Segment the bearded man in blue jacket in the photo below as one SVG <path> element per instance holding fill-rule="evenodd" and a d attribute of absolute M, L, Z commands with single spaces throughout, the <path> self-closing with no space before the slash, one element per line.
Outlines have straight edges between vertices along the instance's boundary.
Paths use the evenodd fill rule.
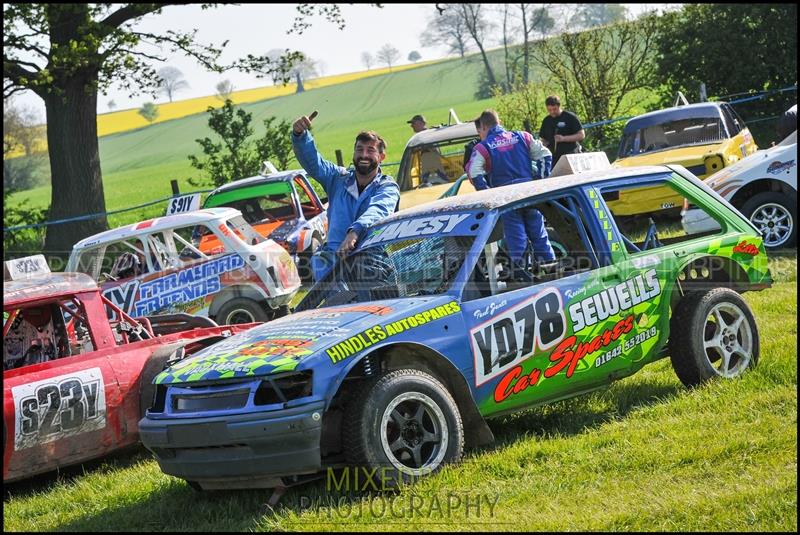
<path fill-rule="evenodd" d="M 354 168 L 349 170 L 324 159 L 318 151 L 310 132 L 311 122 L 317 115 L 316 111 L 309 116 L 302 116 L 293 123 L 292 145 L 296 158 L 305 171 L 322 185 L 329 198 L 328 213 L 329 226 L 327 242 L 314 255 L 311 262 L 314 277 L 318 282 L 333 266 L 336 254 L 344 256 L 354 249 L 359 239 L 363 237 L 365 228 L 385 218 L 398 208 L 400 195 L 399 187 L 392 177 L 382 174 L 380 164 L 385 159 L 386 142 L 374 131 L 361 131 L 356 138 L 353 159 Z"/>
<path fill-rule="evenodd" d="M 528 132 L 522 131 L 506 131 L 500 125 L 497 113 L 490 109 L 484 111 L 476 122 L 481 123 L 477 128 L 481 141 L 474 148 L 469 162 L 467 166 L 469 178 L 476 190 L 491 188 L 527 182 L 539 178 L 546 178 L 550 173 L 552 162 L 551 152 Z M 504 236 L 513 266 L 513 277 L 517 280 L 531 280 L 531 276 L 525 268 L 523 258 L 529 238 L 533 247 L 534 258 L 539 261 L 549 262 L 556 259 L 546 231 L 542 214 L 538 210 L 530 208 L 522 208 L 504 213 L 501 217 L 504 225 Z M 534 162 L 538 162 L 537 171 L 533 172 Z"/>

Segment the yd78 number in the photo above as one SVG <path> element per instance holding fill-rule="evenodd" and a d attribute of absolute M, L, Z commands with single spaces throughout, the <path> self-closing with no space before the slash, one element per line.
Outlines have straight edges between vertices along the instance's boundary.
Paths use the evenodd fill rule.
<path fill-rule="evenodd" d="M 533 354 L 535 348 L 544 349 L 550 348 L 564 337 L 566 325 L 561 298 L 557 290 L 550 289 L 494 318 L 490 323 L 482 325 L 471 331 L 471 335 L 475 362 L 476 384 L 480 385 Z"/>

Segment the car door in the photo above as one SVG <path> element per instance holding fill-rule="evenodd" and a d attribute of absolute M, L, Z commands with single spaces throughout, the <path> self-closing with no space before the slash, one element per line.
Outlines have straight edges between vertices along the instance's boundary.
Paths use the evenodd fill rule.
<path fill-rule="evenodd" d="M 599 315 L 594 305 L 594 296 L 618 282 L 621 276 L 604 249 L 607 244 L 599 240 L 596 226 L 587 223 L 594 214 L 582 192 L 573 192 L 568 198 L 554 200 L 562 207 L 549 211 L 548 224 L 559 212 L 566 214 L 554 232 L 558 232 L 568 254 L 557 263 L 564 268 L 542 277 L 531 284 L 507 292 L 499 282 L 492 282 L 489 273 L 498 269 L 496 252 L 502 247 L 500 231 L 488 239 L 478 265 L 488 279 L 488 291 L 474 299 L 466 293 L 462 308 L 474 364 L 472 386 L 482 414 L 490 415 L 573 395 L 605 383 L 609 380 L 605 371 L 594 366 L 595 359 L 604 352 L 614 350 L 631 327 L 621 312 L 605 306 Z M 575 269 L 563 267 L 569 263 L 574 263 Z M 583 310 L 588 307 L 594 312 L 588 314 Z"/>

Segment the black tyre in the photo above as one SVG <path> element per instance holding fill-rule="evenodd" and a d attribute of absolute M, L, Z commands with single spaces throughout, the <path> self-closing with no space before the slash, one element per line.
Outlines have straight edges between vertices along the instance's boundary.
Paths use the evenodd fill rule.
<path fill-rule="evenodd" d="M 304 251 L 298 255 L 297 269 L 301 279 L 302 284 L 309 286 L 313 284 L 314 282 L 311 260 L 313 253 L 317 251 L 322 244 L 319 237 L 316 233 L 312 238 L 311 246 L 308 250 Z"/>
<path fill-rule="evenodd" d="M 672 365 L 681 382 L 688 387 L 694 387 L 716 378 L 735 378 L 756 365 L 759 357 L 759 337 L 756 322 L 749 307 L 739 294 L 728 288 L 714 288 L 709 290 L 693 291 L 684 296 L 673 312 L 670 329 L 670 353 Z"/>
<path fill-rule="evenodd" d="M 239 297 L 230 300 L 222 305 L 216 315 L 215 321 L 220 325 L 226 325 L 256 322 L 264 322 L 269 320 L 270 318 L 264 307 L 259 303 L 251 299 L 243 297 Z"/>
<path fill-rule="evenodd" d="M 797 216 L 796 197 L 778 192 L 761 192 L 748 200 L 741 206 L 741 212 L 761 231 L 766 249 L 771 250 L 795 246 L 797 237 Z"/>
<path fill-rule="evenodd" d="M 202 486 L 196 481 L 192 480 L 185 480 L 187 484 L 190 488 L 196 492 L 204 492 L 204 490 Z"/>
<path fill-rule="evenodd" d="M 156 375 L 163 371 L 168 360 L 174 355 L 174 351 L 166 351 L 157 350 L 150 357 L 144 367 L 140 376 L 140 418 L 144 418 L 147 410 L 152 406 L 155 397 L 156 385 L 152 383 Z"/>
<path fill-rule="evenodd" d="M 463 452 L 464 436 L 461 415 L 453 398 L 441 382 L 427 373 L 414 369 L 402 369 L 388 372 L 363 384 L 348 404 L 342 427 L 342 437 L 348 463 L 357 470 L 367 473 L 376 468 L 379 488 L 395 487 L 437 471 L 445 464 L 459 461 Z"/>

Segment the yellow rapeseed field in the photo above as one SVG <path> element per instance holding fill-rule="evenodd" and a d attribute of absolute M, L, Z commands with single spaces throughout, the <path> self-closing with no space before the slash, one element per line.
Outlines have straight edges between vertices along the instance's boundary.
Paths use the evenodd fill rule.
<path fill-rule="evenodd" d="M 146 126 L 150 124 L 138 113 L 138 109 L 130 109 L 99 115 L 97 116 L 98 136 L 102 136 L 126 131 Z M 215 96 L 207 96 L 158 105 L 159 115 L 154 123 L 175 119 L 198 113 L 205 112 L 209 106 L 219 107 L 223 102 Z M 281 85 L 264 87 L 233 92 L 230 99 L 236 104 L 252 102 L 293 94 L 296 89 L 296 84 L 292 83 L 285 86 Z M 385 74 L 390 72 L 389 68 L 371 70 L 330 76 L 313 79 L 304 82 L 304 86 L 308 90 L 352 81 L 373 76 Z M 415 64 L 393 67 L 391 72 L 397 72 L 433 63 L 435 61 L 430 61 Z"/>
<path fill-rule="evenodd" d="M 206 96 L 157 105 L 159 114 L 154 123 L 181 118 L 193 114 L 206 112 L 209 106 L 219 107 L 223 102 L 215 96 Z M 139 114 L 137 108 L 97 115 L 98 137 L 127 131 L 148 126 L 148 122 Z M 392 69 L 384 68 L 322 77 L 305 81 L 304 85 L 307 90 L 343 83 L 379 75 L 406 70 L 434 63 L 442 60 L 432 60 L 413 64 L 393 67 Z M 297 88 L 295 83 L 284 85 L 269 86 L 232 92 L 230 99 L 236 104 L 248 103 L 293 94 Z M 46 132 L 42 128 L 42 138 L 37 145 L 37 151 L 47 151 Z M 8 156 L 12 158 L 23 155 L 23 150 L 19 149 Z"/>

